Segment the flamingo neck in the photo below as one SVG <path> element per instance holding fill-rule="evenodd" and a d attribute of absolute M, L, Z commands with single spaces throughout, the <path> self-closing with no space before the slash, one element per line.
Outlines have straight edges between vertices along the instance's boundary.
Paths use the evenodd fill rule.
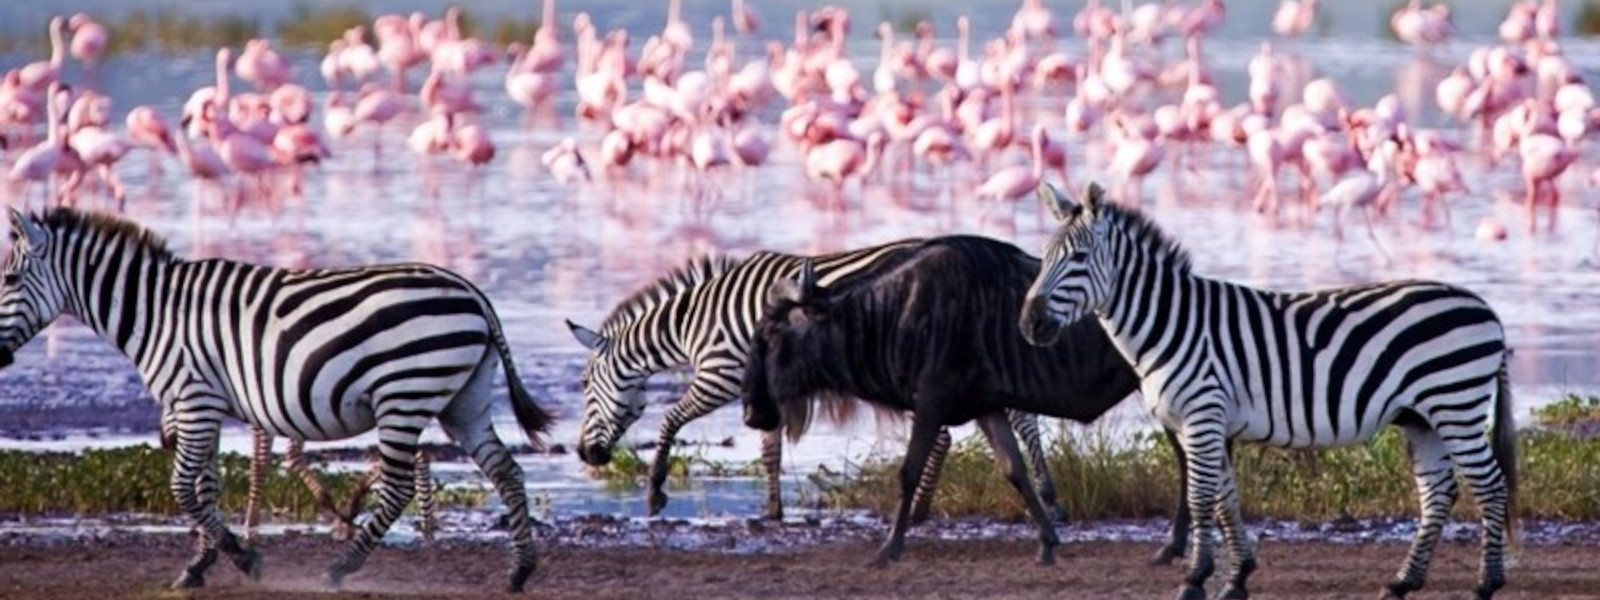
<path fill-rule="evenodd" d="M 59 68 L 64 60 L 62 27 L 58 27 L 52 26 L 50 31 L 51 51 L 51 55 L 50 64 L 54 67 Z"/>

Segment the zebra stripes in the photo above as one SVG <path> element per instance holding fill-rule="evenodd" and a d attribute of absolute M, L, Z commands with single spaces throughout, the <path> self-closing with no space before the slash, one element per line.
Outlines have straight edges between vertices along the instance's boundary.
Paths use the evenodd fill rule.
<path fill-rule="evenodd" d="M 653 281 L 616 306 L 595 331 L 568 321 L 575 338 L 592 352 L 582 377 L 584 412 L 578 454 L 588 465 L 607 464 L 613 446 L 645 410 L 644 383 L 651 375 L 691 364 L 695 372 L 686 392 L 668 411 L 661 424 L 647 492 L 652 516 L 668 502 L 662 489 L 668 473 L 671 446 L 682 426 L 740 398 L 750 343 L 765 307 L 767 291 L 775 281 L 794 278 L 806 257 L 762 251 L 742 260 L 721 256 L 696 258 Z M 908 239 L 812 259 L 822 286 L 869 270 L 889 255 L 921 244 L 921 239 Z M 780 485 L 782 441 L 777 431 L 763 436 L 762 463 L 767 476 L 766 516 L 774 520 L 782 517 Z M 1043 456 L 1035 415 L 1012 415 L 1012 422 L 1027 424 L 1017 429 L 1033 458 Z M 1043 502 L 1059 511 L 1054 484 L 1043 461 L 1035 459 L 1032 466 Z M 935 470 L 918 486 L 916 515 L 925 517 L 937 474 Z M 942 455 L 934 457 L 934 464 L 942 463 Z"/>
<path fill-rule="evenodd" d="M 1224 444 L 1231 438 L 1295 448 L 1324 448 L 1365 442 L 1389 423 L 1401 427 L 1408 441 L 1423 515 L 1406 563 L 1386 591 L 1396 598 L 1423 587 L 1433 547 L 1457 497 L 1455 474 L 1464 476 L 1482 512 L 1484 537 L 1478 598 L 1489 598 L 1504 584 L 1503 549 L 1513 516 L 1517 466 L 1503 327 L 1491 308 L 1475 294 L 1440 282 L 1402 281 L 1295 294 L 1266 292 L 1193 274 L 1188 256 L 1139 212 L 1104 202 L 1101 187 L 1090 184 L 1082 207 L 1043 184 L 1038 195 L 1062 224 L 1045 247 L 1043 268 L 1025 302 L 1020 328 L 1031 343 L 1050 343 L 1064 324 L 1092 313 L 1139 374 L 1146 403 L 1167 428 L 1177 432 L 1188 463 L 1188 498 L 1193 518 L 1189 572 L 1180 599 L 1204 598 L 1203 584 L 1213 570 L 1211 529 L 1218 520 L 1234 566 L 1222 598 L 1246 598 L 1245 581 L 1256 563 L 1240 521 L 1237 486 Z"/>
<path fill-rule="evenodd" d="M 61 314 L 74 316 L 132 359 L 162 410 L 163 441 L 176 450 L 171 488 L 179 506 L 201 527 L 206 544 L 174 584 L 183 587 L 203 585 L 205 571 L 220 551 L 231 555 L 235 564 L 258 576 L 259 555 L 242 547 L 216 511 L 214 469 L 222 420 L 237 417 L 270 435 L 305 440 L 341 439 L 376 429 L 383 470 L 378 506 L 327 572 L 332 586 L 357 569 L 413 496 L 413 463 L 420 432 L 435 418 L 493 482 L 511 515 L 514 562 L 509 588 L 521 589 L 536 563 L 522 473 L 493 429 L 489 416 L 494 370 L 504 366 L 514 415 L 531 440 L 548 428 L 550 418 L 523 389 L 490 302 L 469 282 L 442 268 L 417 264 L 322 270 L 288 270 L 223 260 L 184 260 L 171 253 L 160 238 L 127 221 L 58 208 L 39 215 L 9 211 L 15 244 L 0 273 L 0 367 L 10 363 L 15 351 Z"/>

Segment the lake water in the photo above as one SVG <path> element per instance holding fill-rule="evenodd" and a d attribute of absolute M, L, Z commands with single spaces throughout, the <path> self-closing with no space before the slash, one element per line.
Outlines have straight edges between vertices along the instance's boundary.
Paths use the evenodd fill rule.
<path fill-rule="evenodd" d="M 568 188 L 553 181 L 537 157 L 567 135 L 592 149 L 602 132 L 572 119 L 573 95 L 566 84 L 551 116 L 528 120 L 502 90 L 503 67 L 492 67 L 472 79 L 499 156 L 480 170 L 418 159 L 399 143 L 419 118 L 408 116 L 384 132 L 380 159 L 367 132 L 333 144 L 334 159 L 308 173 L 304 194 L 275 207 L 248 205 L 237 216 L 222 210 L 214 190 L 180 176 L 172 162 L 156 175 L 146 154 L 132 154 L 117 167 L 130 189 L 127 215 L 165 236 L 183 254 L 300 267 L 419 260 L 445 265 L 476 281 L 494 300 L 529 388 L 561 417 L 553 441 L 572 444 L 580 414 L 577 374 L 585 357 L 562 323 L 566 318 L 593 325 L 633 289 L 688 258 L 712 250 L 744 254 L 763 248 L 805 253 L 840 250 L 908 236 L 975 232 L 1005 239 L 1036 253 L 1046 233 L 1035 204 L 984 208 L 969 192 L 987 174 L 966 166 L 942 175 L 873 180 L 846 188 L 850 206 L 842 215 L 816 206 L 829 190 L 804 178 L 796 149 L 777 141 L 768 166 L 713 174 L 722 199 L 697 212 L 679 166 L 636 162 L 627 177 Z M 1517 400 L 1524 411 L 1568 393 L 1600 393 L 1593 351 L 1600 343 L 1600 262 L 1595 201 L 1576 171 L 1562 181 L 1567 197 L 1554 232 L 1524 233 L 1518 172 L 1511 163 L 1492 168 L 1472 158 L 1463 165 L 1472 193 L 1451 199 L 1453 230 L 1416 228 L 1417 192 L 1407 193 L 1399 213 L 1376 223 L 1390 262 L 1365 237 L 1358 213 L 1349 215 L 1346 241 L 1333 239 L 1328 212 L 1303 223 L 1292 211 L 1276 222 L 1249 211 L 1242 151 L 1222 151 L 1215 165 L 1193 174 L 1163 168 L 1144 184 L 1143 208 L 1191 251 L 1201 273 L 1285 291 L 1406 277 L 1439 279 L 1470 287 L 1492 303 L 1508 327 Z M 78 324 L 62 322 L 39 336 L 0 377 L 0 447 L 42 450 L 155 442 L 156 410 L 127 360 Z M 1391 2 L 1325 2 L 1323 33 L 1281 48 L 1299 71 L 1336 78 L 1350 101 L 1364 106 L 1395 90 L 1420 125 L 1440 125 L 1432 86 L 1477 45 L 1490 43 L 1507 2 L 1456 3 L 1457 40 L 1425 57 L 1382 35 Z M 183 56 L 121 55 L 89 74 L 69 63 L 66 80 L 107 91 L 116 101 L 115 124 L 132 105 L 151 104 L 173 123 L 190 90 L 213 83 L 210 53 Z M 947 38 L 959 13 L 972 15 L 975 47 L 1008 24 L 1015 2 L 978 1 L 965 3 L 841 2 L 856 18 L 851 49 L 863 74 L 870 74 L 878 50 L 871 27 L 878 19 L 924 11 Z M 237 11 L 270 22 L 287 14 L 286 3 L 247 0 L 225 3 L 168 0 L 12 1 L 0 9 L 0 34 L 43 28 L 50 13 L 83 9 L 110 20 L 135 8 L 173 7 L 204 14 Z M 570 455 L 523 457 L 530 487 L 550 496 L 556 511 L 643 513 L 639 492 L 606 490 Z M 1244 98 L 1245 64 L 1267 34 L 1272 1 L 1230 1 L 1227 23 L 1205 48 L 1226 104 Z M 825 428 L 797 445 L 786 461 L 787 481 L 796 488 L 817 464 L 837 465 L 877 452 L 899 452 L 903 440 L 867 423 L 844 429 Z M 704 479 L 676 495 L 668 515 L 759 512 L 760 487 L 751 479 Z M 759 440 L 730 408 L 693 424 L 682 437 L 711 443 L 702 450 L 708 460 L 751 461 L 759 455 Z M 665 3 L 599 0 L 582 3 L 602 31 L 626 26 L 638 44 L 664 21 Z M 811 3 L 759 2 L 764 28 L 758 38 L 788 40 L 793 10 Z M 689 1 L 686 8 L 700 53 L 726 3 Z M 1102 147 L 1072 141 L 1073 177 L 1104 179 Z M 1586 74 L 1600 68 L 1600 44 L 1576 39 L 1565 42 L 1568 57 Z M 475 16 L 534 16 L 537 2 L 472 2 Z M 1502 244 L 1475 241 L 1472 228 L 1484 216 L 1496 216 L 1512 233 Z M 321 94 L 315 54 L 293 52 L 296 79 Z M 1059 132 L 1061 98 L 1045 98 L 1023 121 L 1040 120 Z M 442 4 L 417 1 L 359 2 L 371 12 L 444 9 Z M 1132 403 L 1113 414 L 1110 427 L 1143 428 L 1149 422 Z M 654 440 L 659 409 L 630 430 L 627 443 Z M 1081 2 L 1052 2 L 1064 29 Z M 653 399 L 674 400 L 675 379 L 665 375 Z M 249 439 L 242 427 L 227 438 L 227 449 L 246 450 Z M 0 54 L 4 70 L 38 57 Z M 569 24 L 577 3 L 560 2 L 561 21 Z M 782 107 L 775 102 L 760 118 L 771 127 Z M 757 57 L 758 40 L 745 40 L 740 55 Z M 1065 47 L 1081 56 L 1082 43 L 1072 38 Z M 995 164 L 1023 161 L 1015 152 Z"/>

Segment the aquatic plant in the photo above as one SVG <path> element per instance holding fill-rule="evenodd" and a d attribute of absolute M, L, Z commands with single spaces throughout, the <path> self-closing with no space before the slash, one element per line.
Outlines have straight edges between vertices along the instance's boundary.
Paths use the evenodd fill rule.
<path fill-rule="evenodd" d="M 1250 444 L 1237 445 L 1236 456 L 1244 512 L 1249 516 L 1316 522 L 1339 518 L 1415 517 L 1417 508 L 1404 439 L 1397 429 L 1388 428 L 1369 444 L 1318 452 L 1279 449 Z M 1047 446 L 1048 462 L 1059 486 L 1058 496 L 1073 519 L 1138 518 L 1170 514 L 1178 490 L 1172 449 L 1157 434 L 1145 433 L 1120 440 L 1098 426 L 1062 432 Z M 1523 469 L 1519 508 L 1526 517 L 1583 520 L 1600 518 L 1600 442 L 1528 427 L 1520 432 Z M 944 516 L 983 516 L 1018 521 L 1026 516 L 1025 508 L 997 471 L 985 443 L 975 437 L 957 443 L 947 459 L 933 508 Z M 844 473 L 821 472 L 810 477 L 820 492 L 819 505 L 836 509 L 863 508 L 883 513 L 893 508 L 898 497 L 899 456 L 874 456 Z M 1465 518 L 1476 515 L 1470 500 L 1457 503 L 1458 516 Z"/>
<path fill-rule="evenodd" d="M 16 450 L 0 450 L 0 480 L 4 482 L 4 493 L 0 495 L 0 514 L 36 516 L 135 513 L 157 515 L 175 515 L 179 512 L 169 489 L 172 454 L 146 445 L 111 449 L 92 449 L 77 453 L 39 453 Z M 265 506 L 273 514 L 303 522 L 317 518 L 314 500 L 302 482 L 279 467 L 269 474 L 264 491 Z M 235 513 L 242 511 L 246 498 L 249 457 L 227 452 L 218 458 L 224 491 L 220 503 L 223 510 Z M 441 506 L 476 508 L 487 504 L 488 490 L 445 486 L 436 497 Z M 361 473 L 318 471 L 324 486 L 337 498 L 346 498 Z"/>

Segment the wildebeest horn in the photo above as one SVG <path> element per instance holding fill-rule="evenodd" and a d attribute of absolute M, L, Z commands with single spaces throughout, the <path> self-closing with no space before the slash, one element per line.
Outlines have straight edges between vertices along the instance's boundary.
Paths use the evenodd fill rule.
<path fill-rule="evenodd" d="M 803 261 L 796 279 L 782 279 L 775 281 L 768 289 L 767 300 L 768 306 L 775 306 L 781 302 L 804 303 L 813 296 L 817 286 L 817 278 L 813 261 L 808 258 Z"/>

